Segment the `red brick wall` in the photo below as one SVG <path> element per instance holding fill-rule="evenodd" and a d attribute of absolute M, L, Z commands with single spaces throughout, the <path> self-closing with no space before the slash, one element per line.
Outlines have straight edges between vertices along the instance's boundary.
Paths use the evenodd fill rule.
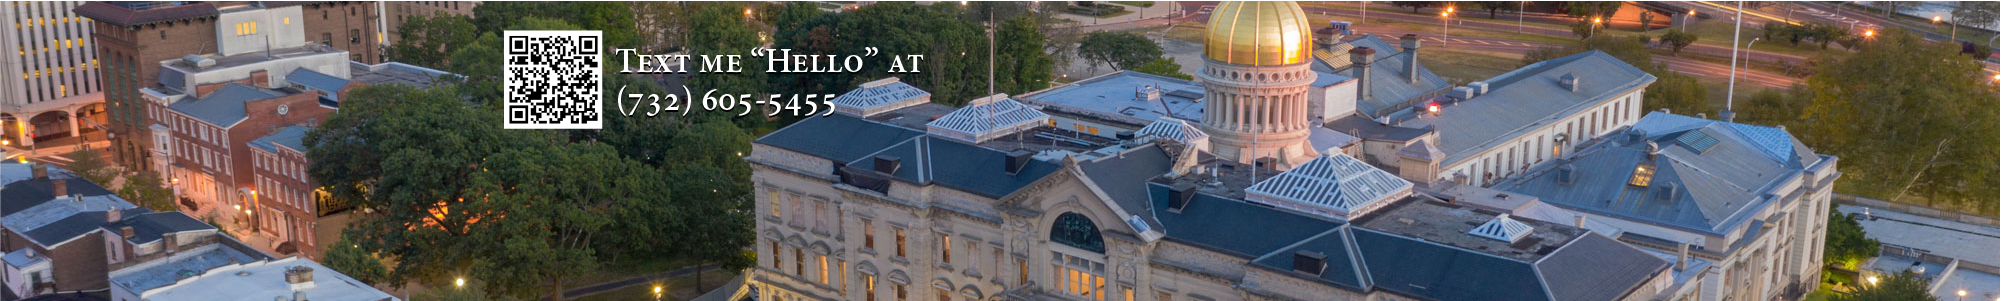
<path fill-rule="evenodd" d="M 380 63 L 380 51 L 376 18 L 381 17 L 373 2 L 365 2 L 343 1 L 337 2 L 301 5 L 301 10 L 304 21 L 306 40 L 315 43 L 324 42 L 323 37 L 331 37 L 330 46 L 349 51 L 351 60 L 372 64 Z"/>
<path fill-rule="evenodd" d="M 99 290 L 108 288 L 108 266 L 102 233 L 92 232 L 82 237 L 61 245 L 55 250 L 43 253 L 51 259 L 52 273 L 55 279 L 56 291 Z"/>
<path fill-rule="evenodd" d="M 126 27 L 99 22 L 95 24 L 93 39 L 97 46 L 101 81 L 106 85 L 107 122 L 113 134 L 114 155 L 122 165 L 148 171 L 153 167 L 145 159 L 153 142 L 148 126 L 154 123 L 147 114 L 150 108 L 159 108 L 144 101 L 137 92 L 140 88 L 156 86 L 160 61 L 177 58 L 190 54 L 215 52 L 214 17 L 194 19 Z"/>

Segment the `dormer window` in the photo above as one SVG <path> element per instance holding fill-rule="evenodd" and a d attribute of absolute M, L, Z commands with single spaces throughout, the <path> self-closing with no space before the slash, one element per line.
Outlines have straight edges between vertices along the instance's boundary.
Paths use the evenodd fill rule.
<path fill-rule="evenodd" d="M 1629 184 L 1634 186 L 1647 187 L 1656 171 L 1656 167 L 1650 163 L 1641 163 L 1636 166 L 1631 177 L 1630 176 Z"/>

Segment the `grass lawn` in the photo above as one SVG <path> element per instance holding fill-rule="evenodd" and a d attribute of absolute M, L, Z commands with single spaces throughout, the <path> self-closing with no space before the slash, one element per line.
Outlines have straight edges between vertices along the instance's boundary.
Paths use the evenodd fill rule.
<path fill-rule="evenodd" d="M 695 265 L 695 263 L 684 260 L 671 259 L 630 262 L 620 262 L 606 263 L 599 273 L 576 278 L 569 283 L 572 288 L 625 279 L 632 277 L 667 271 Z"/>
<path fill-rule="evenodd" d="M 1712 20 L 1699 20 L 1688 26 L 1688 31 L 1697 35 L 1696 44 L 1729 47 L 1731 43 L 1734 27 L 1734 23 L 1723 20 Z M 1781 41 L 1762 41 L 1750 46 L 1752 50 L 1810 57 L 1825 54 L 1844 55 L 1851 52 L 1840 48 L 1839 44 L 1830 44 L 1828 49 L 1821 49 L 1817 43 L 1804 41 L 1797 46 Z M 1764 30 L 1751 27 L 1744 27 L 1741 38 L 1743 43 L 1749 43 L 1752 39 L 1762 37 Z M 1666 29 L 1661 29 L 1648 33 L 1656 37 L 1666 33 Z"/>
<path fill-rule="evenodd" d="M 1195 43 L 1202 43 L 1206 32 L 1202 27 L 1204 24 L 1193 22 L 1180 22 L 1174 26 L 1167 25 L 1153 26 L 1129 29 L 1124 31 L 1139 34 L 1150 37 L 1163 34 L 1162 31 L 1166 30 L 1164 37 L 1168 39 L 1178 40 Z"/>
<path fill-rule="evenodd" d="M 578 298 L 575 298 L 580 301 L 610 301 L 653 300 L 652 284 L 639 284 Z M 667 297 L 660 300 L 687 300 L 700 295 L 694 288 L 696 277 L 692 275 L 666 279 L 657 283 L 670 292 Z M 710 271 L 703 275 L 703 286 L 701 293 L 706 293 L 736 277 L 736 273 L 727 271 Z"/>
<path fill-rule="evenodd" d="M 1444 50 L 1437 48 L 1420 48 L 1419 62 L 1427 68 L 1440 76 L 1457 85 L 1489 78 L 1514 70 L 1521 62 L 1519 55 L 1511 57 L 1489 53 L 1480 53 Z"/>

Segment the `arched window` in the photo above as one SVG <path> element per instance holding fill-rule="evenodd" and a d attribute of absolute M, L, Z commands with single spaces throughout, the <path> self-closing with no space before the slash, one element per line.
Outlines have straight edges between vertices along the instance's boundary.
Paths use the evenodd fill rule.
<path fill-rule="evenodd" d="M 1051 229 L 1050 240 L 1065 245 L 1102 254 L 1106 251 L 1103 238 L 1100 232 L 1093 222 L 1087 217 L 1077 213 L 1071 212 L 1062 214 L 1058 217 Z"/>

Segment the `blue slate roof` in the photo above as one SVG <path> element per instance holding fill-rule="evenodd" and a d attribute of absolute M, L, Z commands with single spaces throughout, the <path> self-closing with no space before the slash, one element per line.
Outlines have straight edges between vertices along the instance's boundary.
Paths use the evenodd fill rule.
<path fill-rule="evenodd" d="M 1164 226 L 1165 235 L 1169 239 L 1238 255 L 1245 258 L 1253 258 L 1287 246 L 1335 228 L 1342 223 L 1289 212 L 1279 209 L 1199 192 L 1179 213 L 1168 210 L 1169 187 L 1158 183 L 1148 183 L 1148 189 L 1154 200 L 1152 205 L 1154 217 Z"/>
<path fill-rule="evenodd" d="M 185 100 L 169 105 L 170 109 L 219 126 L 227 128 L 247 118 L 247 114 L 244 104 L 251 101 L 273 98 L 286 95 L 280 92 L 236 83 L 231 83 L 212 92 L 207 96 L 189 100 Z"/>
<path fill-rule="evenodd" d="M 1420 64 L 1417 69 L 1418 81 L 1414 83 L 1410 80 L 1410 74 L 1404 71 L 1404 66 L 1411 60 L 1411 56 L 1395 45 L 1374 34 L 1367 34 L 1337 45 L 1331 49 L 1318 49 L 1314 51 L 1315 62 L 1311 67 L 1315 72 L 1339 74 L 1351 78 L 1355 77 L 1347 51 L 1356 47 L 1368 47 L 1377 51 L 1370 65 L 1369 77 L 1364 82 L 1369 85 L 1370 98 L 1356 101 L 1357 112 L 1373 117 L 1381 117 L 1399 107 L 1419 101 L 1428 100 L 1429 96 L 1449 88 L 1451 84 Z"/>
<path fill-rule="evenodd" d="M 312 128 L 304 126 L 293 125 L 280 128 L 264 136 L 250 142 L 250 145 L 267 151 L 276 152 L 278 146 L 283 146 L 303 153 L 306 149 L 302 142 L 304 135 Z"/>
<path fill-rule="evenodd" d="M 1321 275 L 1292 274 L 1297 277 L 1316 278 L 1343 287 L 1360 290 L 1369 286 L 1361 274 L 1361 265 L 1356 262 L 1352 244 L 1347 242 L 1352 233 L 1352 227 L 1341 227 L 1340 229 L 1330 230 L 1291 247 L 1273 252 L 1253 262 L 1254 264 L 1289 273 L 1293 270 L 1294 254 L 1301 251 L 1317 252 L 1326 256 L 1325 261 L 1326 265 Z"/>
<path fill-rule="evenodd" d="M 1604 236 L 1595 234 L 1585 234 L 1534 265 L 1554 299 L 1563 301 L 1614 300 L 1636 289 L 1655 273 L 1667 268 L 1670 263 L 1646 252 Z"/>
<path fill-rule="evenodd" d="M 1361 254 L 1375 288 L 1435 300 L 1550 300 L 1549 293 L 1543 290 L 1533 267 L 1529 263 L 1487 254 L 1399 236 L 1368 229 L 1353 230 L 1355 243 Z"/>
<path fill-rule="evenodd" d="M 1001 198 L 1061 168 L 1059 164 L 1031 159 L 1022 170 L 1013 174 L 1007 173 L 1005 167 L 1006 153 L 996 150 L 962 143 L 958 141 L 930 136 L 919 136 L 883 149 L 875 154 L 847 164 L 861 170 L 873 170 L 874 164 L 873 155 L 895 156 L 902 160 L 894 174 L 894 178 L 921 185 L 934 184 L 993 198 Z"/>
<path fill-rule="evenodd" d="M 1821 158 L 1782 130 L 1655 112 L 1644 116 L 1631 129 L 1606 136 L 1606 141 L 1579 151 L 1568 162 L 1554 161 L 1533 168 L 1522 176 L 1505 180 L 1493 187 L 1503 190 L 1537 196 L 1551 204 L 1679 227 L 1706 233 L 1722 233 L 1741 224 L 1756 205 L 1770 201 L 1771 186 L 1819 162 Z M 1645 186 L 1629 185 L 1636 167 L 1644 163 L 1654 165 L 1655 173 Z M 1552 170 L 1565 163 L 1575 168 L 1574 183 L 1561 183 Z M 1649 157 L 1645 148 L 1648 141 L 1657 146 L 1661 154 Z M 1630 140 L 1635 133 L 1644 133 L 1643 141 Z"/>
<path fill-rule="evenodd" d="M 757 139 L 755 143 L 776 147 L 787 150 L 830 160 L 838 164 L 845 164 L 851 161 L 866 161 L 868 155 L 925 134 L 919 131 L 844 115 L 836 115 L 810 117 Z"/>
<path fill-rule="evenodd" d="M 1079 168 L 1089 180 L 1129 214 L 1138 215 L 1154 229 L 1161 229 L 1162 225 L 1151 210 L 1150 201 L 1152 197 L 1148 190 L 1148 180 L 1167 173 L 1172 170 L 1173 160 L 1166 151 L 1157 144 L 1149 144 L 1126 151 L 1123 156 L 1109 156 L 1090 161 L 1079 162 Z"/>
<path fill-rule="evenodd" d="M 1485 80 L 1490 87 L 1488 92 L 1445 109 L 1432 123 L 1439 133 L 1439 148 L 1447 157 L 1442 165 L 1451 165 L 1480 151 L 1527 133 L 1538 124 L 1609 101 L 1623 93 L 1644 87 L 1655 81 L 1655 77 L 1608 54 L 1596 50 L 1537 63 Z M 1561 86 L 1557 79 L 1572 74 L 1581 80 L 1575 93 Z"/>
<path fill-rule="evenodd" d="M 344 79 L 314 71 L 308 68 L 297 68 L 286 76 L 286 80 L 291 83 L 305 86 L 317 90 L 333 93 L 338 91 L 350 82 L 348 79 Z"/>
<path fill-rule="evenodd" d="M 29 179 L 8 183 L 0 191 L 0 208 L 0 216 L 9 215 L 25 210 L 50 201 L 54 199 L 51 180 L 45 179 Z M 87 197 L 103 196 L 113 194 L 109 190 L 92 182 L 78 179 L 66 180 L 65 187 L 69 194 L 79 195 Z M 51 174 L 59 172 L 53 168 L 50 169 Z"/>

